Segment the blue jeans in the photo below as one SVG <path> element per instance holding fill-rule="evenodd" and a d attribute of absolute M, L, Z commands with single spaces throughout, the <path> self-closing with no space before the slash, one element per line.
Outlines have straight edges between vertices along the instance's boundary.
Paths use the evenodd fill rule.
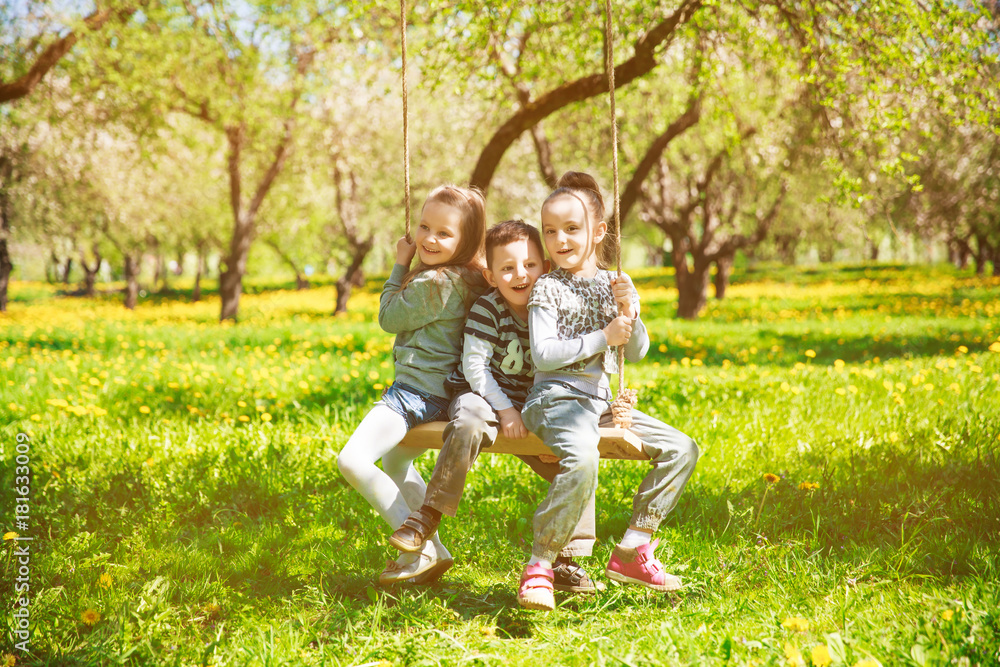
<path fill-rule="evenodd" d="M 560 457 L 560 469 L 549 489 L 547 496 L 534 515 L 534 542 L 532 555 L 552 561 L 567 544 L 597 486 L 598 478 L 600 427 L 610 426 L 612 422 L 609 402 L 592 398 L 556 381 L 546 381 L 532 386 L 522 413 L 524 424 Z M 633 498 L 633 512 L 630 526 L 653 532 L 675 506 L 684 487 L 694 470 L 699 454 L 696 442 L 681 432 L 633 408 L 631 431 L 641 439 L 644 452 L 649 456 L 651 467 Z"/>
<path fill-rule="evenodd" d="M 447 412 L 449 405 L 449 399 L 430 395 L 402 382 L 395 382 L 386 389 L 381 398 L 375 405 L 384 405 L 403 417 L 408 430 L 427 422 L 447 420 Z"/>

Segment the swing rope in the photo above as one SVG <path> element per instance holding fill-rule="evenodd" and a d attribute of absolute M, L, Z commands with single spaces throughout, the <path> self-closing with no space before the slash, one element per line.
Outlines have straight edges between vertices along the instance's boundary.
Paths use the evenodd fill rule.
<path fill-rule="evenodd" d="M 411 213 L 410 188 L 408 126 L 407 62 L 406 21 L 406 0 L 400 0 L 401 61 L 402 65 L 401 81 L 402 93 L 403 125 L 404 182 L 405 218 L 405 235 L 408 241 L 411 241 L 410 224 Z"/>
<path fill-rule="evenodd" d="M 612 143 L 612 164 L 614 179 L 614 229 L 616 245 L 617 277 L 621 277 L 622 253 L 620 207 L 620 181 L 619 177 L 617 124 L 615 98 L 615 81 L 611 0 L 605 0 L 605 67 L 609 90 Z M 625 385 L 625 355 L 624 345 L 620 345 L 617 350 L 619 384 L 617 396 L 611 405 L 613 419 L 617 428 L 628 429 L 632 424 L 631 411 L 637 402 L 637 392 Z M 619 314 L 624 314 L 623 309 L 619 308 Z"/>

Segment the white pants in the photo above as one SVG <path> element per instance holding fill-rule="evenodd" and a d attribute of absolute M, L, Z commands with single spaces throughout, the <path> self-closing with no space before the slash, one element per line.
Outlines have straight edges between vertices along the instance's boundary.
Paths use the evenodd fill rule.
<path fill-rule="evenodd" d="M 425 450 L 397 445 L 407 433 L 406 423 L 402 416 L 384 405 L 376 405 L 363 419 L 342 450 L 338 458 L 338 466 L 345 479 L 359 492 L 387 523 L 392 530 L 399 528 L 408 516 L 422 506 L 426 490 L 425 482 L 412 464 L 413 460 Z M 382 471 L 374 464 L 382 459 Z M 440 545 L 436 533 L 431 540 Z"/>

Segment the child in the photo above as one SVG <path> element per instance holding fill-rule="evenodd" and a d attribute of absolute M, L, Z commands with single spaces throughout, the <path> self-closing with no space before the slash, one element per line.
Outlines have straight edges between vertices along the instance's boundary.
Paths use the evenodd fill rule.
<path fill-rule="evenodd" d="M 449 385 L 454 391 L 442 447 L 421 508 L 410 515 L 388 540 L 403 552 L 416 552 L 437 529 L 443 514 L 454 517 L 462 495 L 467 474 L 483 448 L 492 446 L 501 431 L 508 438 L 525 438 L 527 434 L 520 411 L 532 382 L 534 368 L 528 346 L 528 297 L 535 282 L 548 268 L 538 230 L 520 220 L 509 220 L 492 227 L 486 234 L 485 251 L 487 266 L 483 276 L 495 289 L 480 297 L 470 312 L 465 328 L 462 364 L 449 379 Z M 572 557 L 591 555 L 594 542 L 594 504 L 592 495 L 569 543 L 554 564 L 555 588 L 576 592 L 595 592 L 598 587 Z M 557 465 L 526 456 L 521 458 L 550 483 L 558 470 Z"/>
<path fill-rule="evenodd" d="M 396 264 L 384 286 L 380 301 L 379 324 L 385 331 L 396 334 L 394 346 L 395 380 L 359 425 L 339 455 L 338 466 L 345 478 L 395 530 L 423 502 L 426 486 L 411 462 L 421 451 L 397 446 L 409 429 L 426 422 L 443 419 L 449 404 L 445 381 L 460 361 L 462 331 L 471 303 L 486 290 L 481 277 L 481 255 L 485 229 L 485 201 L 479 191 L 444 185 L 429 193 L 412 243 L 404 237 L 397 242 Z M 450 555 L 435 534 L 417 553 L 407 553 L 388 565 L 380 577 L 381 584 L 407 579 L 419 583 L 436 579 L 454 563 Z M 415 269 L 408 271 L 414 253 L 420 259 Z M 379 470 L 374 463 L 381 458 L 384 470 Z"/>
<path fill-rule="evenodd" d="M 626 359 L 638 362 L 646 353 L 649 343 L 645 328 L 639 317 L 638 297 L 628 276 L 601 270 L 598 255 L 607 233 L 602 198 L 593 177 L 570 171 L 560 179 L 558 186 L 541 207 L 542 232 L 549 255 L 558 268 L 538 279 L 528 302 L 530 344 L 537 371 L 523 412 L 524 424 L 560 457 L 560 471 L 534 517 L 534 541 L 531 558 L 522 575 L 518 597 L 520 605 L 530 609 L 554 609 L 552 561 L 566 544 L 597 484 L 599 457 L 599 426 L 611 425 L 609 373 L 618 372 L 615 346 L 624 345 Z M 651 535 L 674 506 L 696 464 L 699 449 L 690 437 L 634 409 L 632 431 L 640 438 L 653 466 L 635 494 L 630 526 L 612 556 L 605 572 L 611 579 L 665 591 L 680 588 L 680 579 L 665 572 L 653 553 L 659 541 L 650 542 Z M 622 305 L 624 315 L 618 315 L 617 304 Z"/>

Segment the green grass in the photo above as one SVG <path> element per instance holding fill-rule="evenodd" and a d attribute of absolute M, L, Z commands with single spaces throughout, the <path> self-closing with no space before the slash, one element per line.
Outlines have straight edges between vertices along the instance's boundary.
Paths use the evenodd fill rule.
<path fill-rule="evenodd" d="M 14 530 L 15 437 L 21 431 L 31 435 L 31 542 L 32 655 L 15 652 L 8 628 L 0 653 L 13 652 L 18 664 L 101 665 L 355 665 L 384 661 L 396 665 L 785 665 L 795 649 L 812 665 L 814 647 L 825 645 L 835 664 L 853 665 L 870 657 L 884 665 L 997 664 L 1000 652 L 1000 351 L 1000 282 L 942 268 L 876 266 L 815 269 L 765 268 L 737 275 L 729 296 L 697 322 L 676 321 L 672 279 L 660 269 L 635 272 L 653 345 L 647 359 L 628 368 L 629 382 L 640 389 L 641 408 L 697 438 L 704 455 L 678 507 L 660 529 L 660 557 L 687 585 L 673 596 L 616 586 L 595 597 L 560 596 L 555 613 L 521 612 L 516 603 L 517 578 L 529 550 L 531 516 L 546 486 L 513 457 L 483 456 L 472 476 L 457 520 L 446 520 L 441 531 L 458 564 L 434 587 L 380 589 L 375 582 L 388 557 L 387 528 L 336 471 L 336 454 L 391 377 L 390 338 L 374 324 L 378 280 L 353 298 L 351 315 L 332 318 L 333 289 L 325 286 L 304 293 L 263 289 L 243 298 L 241 323 L 219 326 L 217 299 L 194 305 L 158 298 L 127 314 L 114 299 L 60 298 L 45 286 L 14 283 L 10 312 L 0 318 L 0 481 L 4 488 L 0 530 Z M 631 496 L 646 471 L 643 463 L 603 462 L 598 497 L 598 546 L 583 566 L 603 580 L 603 566 L 629 520 Z M 13 610 L 15 566 L 12 541 L 0 545 L 0 592 Z M 428 478 L 435 458 L 426 453 L 416 463 Z M 788 618 L 806 619 L 805 632 L 783 626 Z M 90 626 L 80 616 L 89 609 L 101 616 Z M 769 489 L 764 473 L 781 477 Z"/>

